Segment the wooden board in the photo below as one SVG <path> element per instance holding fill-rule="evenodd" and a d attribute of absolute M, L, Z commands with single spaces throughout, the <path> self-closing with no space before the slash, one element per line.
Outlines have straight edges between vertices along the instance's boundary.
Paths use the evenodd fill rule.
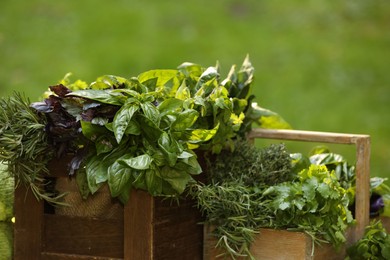
<path fill-rule="evenodd" d="M 292 232 L 284 230 L 266 229 L 260 229 L 259 232 L 251 246 L 251 253 L 256 259 L 267 260 L 310 260 L 314 259 L 319 260 L 341 260 L 345 258 L 345 247 L 337 251 L 330 244 L 316 245 L 313 251 L 313 246 L 312 239 L 307 235 L 301 232 Z M 204 260 L 210 260 L 217 259 L 217 256 L 223 253 L 222 249 L 215 248 L 216 242 L 216 238 L 211 233 L 211 227 L 205 225 L 204 234 Z M 240 259 L 247 259 L 245 258 L 237 258 Z"/>

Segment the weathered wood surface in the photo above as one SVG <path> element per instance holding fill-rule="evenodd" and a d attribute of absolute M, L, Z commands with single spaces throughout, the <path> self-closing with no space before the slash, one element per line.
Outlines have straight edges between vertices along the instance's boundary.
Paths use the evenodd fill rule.
<path fill-rule="evenodd" d="M 43 202 L 37 202 L 34 196 L 29 192 L 19 187 L 15 195 L 15 210 L 17 221 L 15 228 L 15 255 L 14 260 L 37 259 L 110 259 L 165 260 L 184 259 L 195 260 L 202 259 L 203 251 L 203 226 L 199 224 L 201 220 L 201 215 L 190 200 L 181 200 L 179 205 L 172 201 L 154 197 L 143 191 L 133 190 L 128 204 L 124 205 L 123 216 L 114 218 L 95 218 L 44 213 Z"/>
<path fill-rule="evenodd" d="M 68 254 L 85 255 L 91 255 L 99 257 L 104 257 L 123 258 L 123 220 L 110 220 L 91 218 L 87 218 L 64 216 L 52 214 L 44 215 L 43 252 L 52 252 Z"/>
<path fill-rule="evenodd" d="M 156 259 L 162 260 L 179 259 L 197 260 L 202 259 L 203 241 L 203 226 L 198 223 L 201 221 L 201 215 L 190 200 L 180 201 L 179 206 L 176 202 L 169 200 L 164 200 L 160 198 L 153 198 L 144 191 L 132 191 L 130 203 L 125 206 L 125 234 L 133 234 L 125 237 L 125 255 L 131 259 L 147 260 Z"/>
<path fill-rule="evenodd" d="M 329 244 L 317 245 L 313 248 L 312 239 L 307 235 L 301 232 L 292 232 L 284 230 L 267 229 L 263 228 L 259 230 L 259 234 L 255 236 L 255 239 L 251 246 L 250 252 L 256 259 L 267 260 L 336 260 L 340 260 L 344 259 L 346 255 L 344 247 L 338 251 Z M 205 226 L 204 231 L 204 260 L 213 260 L 218 258 L 216 257 L 224 252 L 220 248 L 215 248 L 216 242 L 216 238 L 211 233 L 212 228 L 208 226 Z M 238 259 L 248 259 L 243 257 Z"/>
<path fill-rule="evenodd" d="M 15 218 L 14 231 L 14 259 L 17 260 L 36 259 L 40 259 L 40 255 L 42 247 L 43 213 L 43 202 L 36 199 L 30 190 L 23 185 L 18 185 L 15 190 L 14 203 L 14 214 Z"/>

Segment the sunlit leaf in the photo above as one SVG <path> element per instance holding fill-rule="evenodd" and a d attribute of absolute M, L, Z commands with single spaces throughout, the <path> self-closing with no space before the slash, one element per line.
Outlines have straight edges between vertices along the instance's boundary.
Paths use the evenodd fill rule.
<path fill-rule="evenodd" d="M 175 131 L 182 131 L 186 129 L 191 127 L 195 122 L 197 119 L 199 115 L 199 113 L 195 110 L 191 109 L 187 109 L 177 115 L 176 119 L 173 123 L 171 127 L 172 130 Z"/>
<path fill-rule="evenodd" d="M 191 131 L 191 134 L 188 141 L 190 143 L 196 143 L 205 142 L 209 140 L 214 137 L 218 130 L 219 126 L 219 124 L 214 127 L 214 128 L 209 130 L 207 129 L 196 129 Z"/>
<path fill-rule="evenodd" d="M 146 154 L 145 154 L 130 158 L 122 158 L 118 159 L 118 161 L 120 164 L 124 164 L 130 167 L 131 168 L 138 170 L 144 170 L 149 169 L 150 166 L 153 159 L 150 155 Z"/>
<path fill-rule="evenodd" d="M 124 104 L 127 98 L 123 95 L 121 93 L 115 92 L 111 90 L 100 90 L 88 89 L 86 90 L 80 90 L 74 91 L 66 95 L 67 96 L 75 96 L 92 100 L 107 104 L 116 105 L 120 106 Z"/>

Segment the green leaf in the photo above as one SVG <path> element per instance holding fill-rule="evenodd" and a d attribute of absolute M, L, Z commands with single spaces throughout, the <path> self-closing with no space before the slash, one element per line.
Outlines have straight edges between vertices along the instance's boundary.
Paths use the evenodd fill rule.
<path fill-rule="evenodd" d="M 151 143 L 155 142 L 159 139 L 160 135 L 164 132 L 158 127 L 160 126 L 157 125 L 152 121 L 143 115 L 141 114 L 136 118 L 142 128 L 141 129 L 142 135 Z"/>
<path fill-rule="evenodd" d="M 252 103 L 252 106 L 249 108 L 247 114 L 246 112 L 246 117 L 254 122 L 256 122 L 261 128 L 276 129 L 291 129 L 291 127 L 281 116 L 276 113 L 264 108 L 260 107 L 255 103 Z"/>
<path fill-rule="evenodd" d="M 177 112 L 181 111 L 181 108 L 183 104 L 183 100 L 182 100 L 175 98 L 169 98 L 160 103 L 157 108 L 160 112 L 160 115 L 163 116 L 170 113 Z"/>
<path fill-rule="evenodd" d="M 96 86 L 96 84 L 102 83 L 107 86 L 106 88 L 114 89 L 121 88 L 125 88 L 129 86 L 130 82 L 125 78 L 113 75 L 103 75 L 96 80 L 96 82 L 92 83 L 91 86 L 92 89 L 97 89 Z M 99 86 L 99 90 L 101 87 L 102 86 Z"/>
<path fill-rule="evenodd" d="M 176 79 L 179 75 L 179 74 L 178 70 L 164 69 L 166 70 L 158 69 L 156 70 L 152 70 L 141 73 L 138 77 L 139 82 L 143 83 L 152 79 L 156 79 L 155 87 L 161 87 L 163 86 L 173 79 Z"/>
<path fill-rule="evenodd" d="M 138 122 L 134 120 L 131 120 L 128 125 L 125 131 L 125 134 L 130 135 L 140 135 L 141 133 L 141 128 Z"/>
<path fill-rule="evenodd" d="M 138 111 L 139 107 L 138 105 L 134 104 L 127 104 L 122 107 L 119 110 L 115 115 L 115 116 L 113 120 L 113 125 L 112 125 L 117 143 L 119 144 L 127 130 L 129 124 L 132 119 L 134 114 Z"/>
<path fill-rule="evenodd" d="M 153 196 L 161 195 L 163 187 L 162 188 L 163 183 L 162 178 L 157 175 L 155 170 L 146 170 L 145 173 L 145 179 L 147 188 L 149 193 Z"/>
<path fill-rule="evenodd" d="M 125 102 L 127 98 L 122 94 L 118 92 L 116 92 L 112 90 L 101 90 L 88 89 L 84 90 L 78 90 L 70 93 L 65 96 L 75 96 L 79 97 L 96 101 L 107 104 L 122 106 Z"/>
<path fill-rule="evenodd" d="M 209 140 L 214 137 L 218 130 L 219 126 L 219 124 L 217 124 L 214 128 L 209 130 L 207 129 L 196 129 L 191 131 L 190 134 L 188 142 L 194 144 L 208 141 Z"/>
<path fill-rule="evenodd" d="M 192 126 L 196 121 L 199 115 L 199 114 L 196 110 L 192 109 L 187 109 L 177 115 L 176 119 L 173 123 L 171 127 L 172 131 L 183 131 Z"/>
<path fill-rule="evenodd" d="M 97 150 L 97 155 L 104 153 L 106 153 L 112 151 L 115 146 L 116 145 L 115 140 L 111 135 L 103 135 L 99 137 L 98 137 L 95 142 L 96 152 Z"/>
<path fill-rule="evenodd" d="M 175 95 L 175 98 L 181 100 L 187 100 L 191 98 L 191 94 L 189 89 L 186 84 L 184 80 L 178 89 Z"/>
<path fill-rule="evenodd" d="M 86 173 L 85 168 L 82 168 L 78 170 L 76 176 L 76 182 L 81 195 L 83 199 L 87 199 L 88 195 L 89 197 L 90 192 Z"/>
<path fill-rule="evenodd" d="M 175 191 L 179 194 L 183 193 L 188 183 L 192 180 L 193 180 L 191 176 L 188 174 L 180 170 L 175 170 L 177 169 L 168 166 L 164 166 L 161 170 L 160 174 L 162 179 L 169 183 Z"/>
<path fill-rule="evenodd" d="M 146 117 L 157 125 L 159 125 L 160 118 L 159 111 L 153 104 L 149 103 L 141 103 L 141 108 L 143 112 Z"/>
<path fill-rule="evenodd" d="M 217 79 L 216 78 L 220 75 L 215 67 L 208 67 L 201 75 L 195 87 L 196 90 L 198 90 L 202 85 L 211 80 Z"/>
<path fill-rule="evenodd" d="M 147 154 L 143 154 L 135 157 L 129 158 L 119 158 L 118 161 L 121 164 L 127 165 L 129 167 L 138 170 L 144 170 L 149 169 L 153 159 L 151 156 Z"/>
<path fill-rule="evenodd" d="M 83 135 L 87 138 L 92 141 L 96 141 L 97 138 L 101 135 L 111 134 L 110 133 L 104 126 L 102 126 L 93 124 L 90 122 L 84 121 L 82 120 L 80 121 Z"/>
<path fill-rule="evenodd" d="M 189 157 L 181 159 L 180 160 L 175 166 L 176 169 L 180 169 L 192 175 L 197 175 L 201 173 L 202 173 L 202 169 L 195 155 L 191 157 Z"/>
<path fill-rule="evenodd" d="M 107 181 L 107 170 L 108 166 L 104 162 L 104 158 L 103 154 L 98 156 L 96 155 L 90 158 L 89 158 L 86 164 L 86 173 L 88 184 L 89 189 L 93 195 L 101 186 L 102 186 L 103 182 Z"/>
<path fill-rule="evenodd" d="M 118 199 L 122 202 L 122 204 L 126 205 L 128 203 L 130 196 L 132 187 L 132 183 L 131 182 L 127 182 L 125 186 L 122 189 L 122 193 L 121 193 L 118 195 Z"/>
<path fill-rule="evenodd" d="M 178 142 L 171 136 L 167 133 L 163 132 L 160 137 L 158 141 L 158 144 L 161 149 L 165 155 L 168 163 L 168 165 L 173 166 L 176 164 L 178 154 L 181 152 L 182 148 L 180 147 Z"/>
<path fill-rule="evenodd" d="M 138 189 L 147 190 L 146 180 L 145 175 L 145 170 L 140 170 L 142 171 L 134 171 L 132 172 L 134 180 L 132 184 L 134 188 Z"/>
<path fill-rule="evenodd" d="M 132 178 L 132 169 L 127 166 L 122 164 L 117 161 L 116 160 L 108 169 L 108 183 L 111 193 L 112 197 L 116 197 L 124 193 L 126 191 L 124 190 L 128 188 L 128 183 L 131 182 Z M 118 160 L 122 160 L 130 157 L 133 155 L 126 154 L 119 158 Z"/>

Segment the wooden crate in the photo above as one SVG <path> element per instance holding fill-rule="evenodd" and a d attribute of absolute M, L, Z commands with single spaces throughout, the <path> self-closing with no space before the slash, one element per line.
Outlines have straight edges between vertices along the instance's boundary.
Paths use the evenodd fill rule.
<path fill-rule="evenodd" d="M 153 197 L 143 191 L 132 191 L 130 201 L 118 211 L 115 216 L 109 218 L 103 217 L 87 217 L 55 214 L 50 207 L 47 207 L 42 201 L 38 202 L 34 196 L 22 184 L 16 188 L 14 206 L 16 222 L 14 228 L 14 260 L 37 259 L 127 259 L 146 260 L 159 259 L 163 260 L 182 259 L 196 260 L 202 259 L 203 241 L 203 228 L 199 223 L 201 219 L 201 215 L 191 201 L 181 201 L 179 206 L 171 201 Z M 49 168 L 52 175 L 62 179 L 66 174 L 66 164 L 62 161 L 52 162 Z"/>
<path fill-rule="evenodd" d="M 247 135 L 249 139 L 261 138 L 270 139 L 299 141 L 329 143 L 356 145 L 356 194 L 355 211 L 356 225 L 350 228 L 346 235 L 347 237 L 347 246 L 360 239 L 364 233 L 365 226 L 369 224 L 369 203 L 370 175 L 369 171 L 370 151 L 370 137 L 366 135 L 346 134 L 308 131 L 290 130 L 275 130 L 255 129 Z M 256 236 L 255 240 L 251 247 L 252 254 L 258 259 L 276 260 L 287 259 L 295 259 L 299 260 L 304 259 L 344 259 L 345 253 L 345 249 L 337 252 L 329 245 L 317 246 L 312 257 L 312 245 L 311 238 L 300 232 L 291 232 L 284 230 L 261 229 L 260 234 Z M 216 242 L 215 238 L 210 233 L 210 228 L 206 226 L 204 228 L 204 260 L 216 259 L 214 258 L 222 252 L 215 248 Z"/>

